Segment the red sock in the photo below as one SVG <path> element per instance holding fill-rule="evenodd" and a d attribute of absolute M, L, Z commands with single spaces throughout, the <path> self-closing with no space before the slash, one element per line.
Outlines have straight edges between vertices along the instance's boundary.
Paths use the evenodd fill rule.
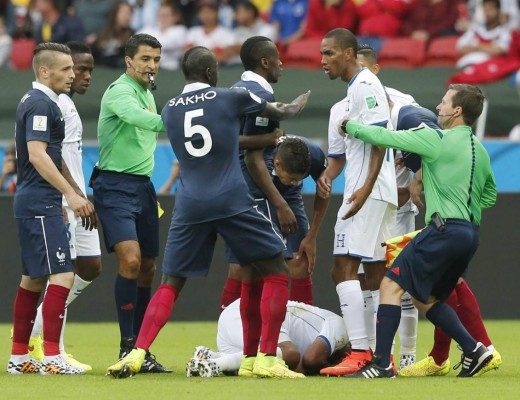
<path fill-rule="evenodd" d="M 449 354 L 451 342 L 451 337 L 446 334 L 443 330 L 435 326 L 434 335 L 434 344 L 432 349 L 429 355 L 432 356 L 436 364 L 440 365 L 444 362 L 449 358 Z M 445 303 L 451 307 L 457 312 L 458 304 L 457 292 L 454 289 L 445 301 Z"/>
<path fill-rule="evenodd" d="M 243 328 L 244 355 L 249 356 L 256 356 L 258 350 L 262 327 L 262 321 L 260 309 L 260 305 L 262 296 L 263 285 L 264 283 L 262 279 L 248 281 L 244 279 L 241 283 L 241 292 L 240 311 Z"/>
<path fill-rule="evenodd" d="M 281 274 L 272 274 L 264 277 L 264 287 L 262 292 L 261 305 L 260 307 L 261 311 L 262 324 L 260 350 L 263 353 L 272 355 L 276 354 L 279 335 L 281 326 L 285 318 L 287 301 L 289 296 L 288 281 L 288 276 Z"/>
<path fill-rule="evenodd" d="M 463 281 L 455 287 L 457 293 L 459 305 L 457 312 L 457 314 L 461 322 L 473 338 L 477 341 L 482 343 L 487 347 L 491 345 L 491 343 L 483 322 L 478 303 L 473 293 L 465 281 Z"/>
<path fill-rule="evenodd" d="M 29 353 L 27 348 L 37 312 L 37 306 L 41 293 L 27 290 L 19 286 L 15 300 L 13 310 L 13 319 L 14 323 L 13 328 L 13 332 L 12 355 L 23 355 Z"/>
<path fill-rule="evenodd" d="M 161 284 L 153 296 L 148 305 L 136 343 L 136 347 L 141 349 L 148 350 L 162 328 L 168 321 L 178 295 L 177 290 L 172 286 L 165 284 Z"/>
<path fill-rule="evenodd" d="M 242 285 L 241 281 L 231 278 L 227 278 L 221 297 L 220 306 L 220 311 L 224 310 L 225 308 L 239 298 L 240 298 Z"/>
<path fill-rule="evenodd" d="M 44 344 L 44 350 L 45 356 L 54 356 L 60 354 L 59 347 L 59 342 L 63 324 L 63 320 L 65 312 L 65 304 L 70 291 L 70 289 L 59 285 L 49 284 L 42 305 L 43 328 Z"/>
<path fill-rule="evenodd" d="M 312 283 L 312 279 L 309 275 L 309 277 L 297 279 L 291 278 L 291 287 L 290 292 L 289 299 L 293 301 L 300 302 L 311 305 L 313 305 L 313 296 Z"/>

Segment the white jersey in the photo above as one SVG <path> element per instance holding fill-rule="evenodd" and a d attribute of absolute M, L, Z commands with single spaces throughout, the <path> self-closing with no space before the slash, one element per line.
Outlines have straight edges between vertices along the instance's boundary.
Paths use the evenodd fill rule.
<path fill-rule="evenodd" d="M 215 29 L 210 32 L 206 33 L 202 26 L 195 26 L 188 29 L 186 40 L 187 45 L 196 46 L 203 46 L 211 50 L 226 48 L 227 47 L 238 44 L 236 37 L 232 30 L 219 25 Z"/>
<path fill-rule="evenodd" d="M 369 125 L 389 126 L 390 118 L 389 107 L 384 88 L 378 79 L 369 69 L 364 68 L 350 80 L 346 97 L 331 108 L 328 132 L 328 157 L 340 157 L 345 156 L 348 163 L 345 173 L 345 180 L 344 199 L 349 198 L 353 192 L 361 187 L 366 180 L 369 169 L 370 157 L 372 146 L 349 135 L 342 136 L 338 130 L 339 125 L 344 118 Z M 397 193 L 393 151 L 388 149 L 376 182 L 370 195 L 371 198 L 384 201 L 397 206 Z"/>
<path fill-rule="evenodd" d="M 80 118 L 73 101 L 69 95 L 65 94 L 61 94 L 59 97 L 58 104 L 61 110 L 65 125 L 65 136 L 62 148 L 62 156 L 74 180 L 86 196 L 85 183 L 82 166 L 82 138 L 83 126 Z M 63 204 L 66 205 L 65 199 L 63 196 Z"/>
<path fill-rule="evenodd" d="M 385 87 L 385 89 L 390 98 L 393 103 L 393 106 L 391 112 L 391 123 L 395 130 L 397 127 L 398 118 L 400 109 L 406 105 L 420 106 L 419 105 L 412 96 L 401 92 L 393 88 Z M 411 181 L 412 177 L 411 171 L 408 168 L 404 167 L 402 168 L 396 168 L 396 173 L 397 187 L 408 187 Z M 409 213 L 418 214 L 418 207 L 409 199 L 402 207 L 398 209 L 397 214 Z M 402 157 L 402 153 L 399 149 L 396 153 L 396 158 Z M 397 233 L 401 235 L 401 232 Z"/>
<path fill-rule="evenodd" d="M 319 337 L 328 344 L 330 354 L 347 344 L 348 339 L 343 319 L 332 312 L 302 303 L 288 301 L 286 315 L 281 328 L 278 343 L 291 341 L 303 355 L 308 347 Z M 219 352 L 230 354 L 243 350 L 243 335 L 240 311 L 240 298 L 224 309 L 220 316 L 218 321 L 217 344 Z"/>

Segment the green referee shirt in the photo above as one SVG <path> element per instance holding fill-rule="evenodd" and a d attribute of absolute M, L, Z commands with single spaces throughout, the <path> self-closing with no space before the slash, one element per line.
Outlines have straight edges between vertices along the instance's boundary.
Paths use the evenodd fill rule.
<path fill-rule="evenodd" d="M 495 180 L 491 167 L 489 155 L 478 139 L 473 134 L 470 126 L 460 126 L 445 130 L 437 130 L 427 127 L 421 127 L 413 130 L 401 131 L 390 131 L 384 128 L 375 126 L 366 126 L 350 120 L 346 126 L 349 134 L 370 144 L 413 152 L 421 156 L 422 160 L 422 172 L 426 203 L 426 225 L 430 223 L 432 214 L 437 212 L 444 218 L 454 218 L 468 220 L 479 226 L 481 221 L 481 210 L 492 206 L 496 201 L 497 194 Z M 473 179 L 471 179 L 473 165 L 474 170 Z M 471 200 L 468 206 L 468 201 L 471 195 Z"/>
<path fill-rule="evenodd" d="M 157 133 L 165 130 L 161 117 L 158 113 L 152 93 L 140 85 L 133 79 L 124 73 L 120 78 L 111 84 L 105 92 L 102 99 L 98 127 L 99 155 L 99 169 L 141 175 L 151 177 L 154 166 L 154 153 L 157 142 Z"/>

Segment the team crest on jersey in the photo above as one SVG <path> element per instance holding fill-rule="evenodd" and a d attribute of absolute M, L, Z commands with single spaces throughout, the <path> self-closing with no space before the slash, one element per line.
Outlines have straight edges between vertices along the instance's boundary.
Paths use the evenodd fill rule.
<path fill-rule="evenodd" d="M 64 264 L 66 259 L 66 257 L 65 253 L 61 251 L 61 248 L 58 248 L 58 251 L 56 252 L 56 256 L 59 264 Z"/>
<path fill-rule="evenodd" d="M 376 108 L 378 105 L 377 100 L 375 96 L 366 96 L 365 99 L 366 104 L 369 110 L 372 109 Z"/>
<path fill-rule="evenodd" d="M 36 115 L 34 116 L 33 117 L 33 128 L 31 128 L 35 131 L 46 131 L 47 129 L 47 116 L 40 116 Z"/>
<path fill-rule="evenodd" d="M 269 120 L 268 118 L 262 117 L 256 117 L 256 121 L 255 124 L 256 126 L 260 126 L 264 127 L 268 126 Z"/>

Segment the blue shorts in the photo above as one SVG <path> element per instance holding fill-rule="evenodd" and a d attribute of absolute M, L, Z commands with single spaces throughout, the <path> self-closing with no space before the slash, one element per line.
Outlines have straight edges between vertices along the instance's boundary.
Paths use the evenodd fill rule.
<path fill-rule="evenodd" d="M 169 276 L 180 277 L 207 276 L 211 263 L 217 235 L 221 235 L 226 243 L 237 257 L 240 264 L 245 265 L 253 262 L 270 258 L 281 252 L 285 247 L 281 235 L 277 234 L 271 222 L 255 207 L 247 211 L 227 218 L 191 225 L 177 225 L 173 219 L 169 230 L 162 268 L 163 273 Z"/>
<path fill-rule="evenodd" d="M 21 248 L 22 268 L 22 274 L 28 276 L 32 279 L 40 278 L 46 276 L 73 271 L 68 238 L 63 216 L 49 216 L 45 217 L 25 218 L 17 218 L 18 235 Z"/>
<path fill-rule="evenodd" d="M 292 259 L 294 254 L 299 250 L 300 244 L 305 237 L 309 229 L 309 225 L 304 206 L 303 199 L 301 198 L 292 198 L 286 199 L 289 206 L 295 215 L 298 226 L 298 230 L 296 234 L 293 234 L 285 238 L 286 249 L 282 252 L 285 259 Z M 276 209 L 267 199 L 255 199 L 258 208 L 273 224 L 276 230 L 277 234 L 281 236 L 280 230 L 280 226 L 277 214 Z M 226 244 L 226 255 L 229 263 L 239 264 L 238 258 L 233 253 L 230 248 Z"/>
<path fill-rule="evenodd" d="M 479 236 L 478 227 L 467 221 L 459 219 L 446 219 L 446 229 L 440 232 L 431 224 L 421 232 L 406 246 L 387 271 L 386 276 L 395 281 L 400 287 L 409 292 L 412 297 L 426 304 L 429 297 L 433 296 L 441 301 L 445 300 L 456 286 L 458 280 L 465 272 L 479 244 Z"/>
<path fill-rule="evenodd" d="M 114 251 L 114 245 L 123 241 L 134 240 L 139 242 L 142 257 L 153 258 L 159 256 L 159 224 L 157 198 L 153 184 L 148 177 L 129 174 L 105 171 L 101 171 L 93 186 L 94 198 L 94 206 L 101 222 L 106 247 L 109 253 Z"/>

